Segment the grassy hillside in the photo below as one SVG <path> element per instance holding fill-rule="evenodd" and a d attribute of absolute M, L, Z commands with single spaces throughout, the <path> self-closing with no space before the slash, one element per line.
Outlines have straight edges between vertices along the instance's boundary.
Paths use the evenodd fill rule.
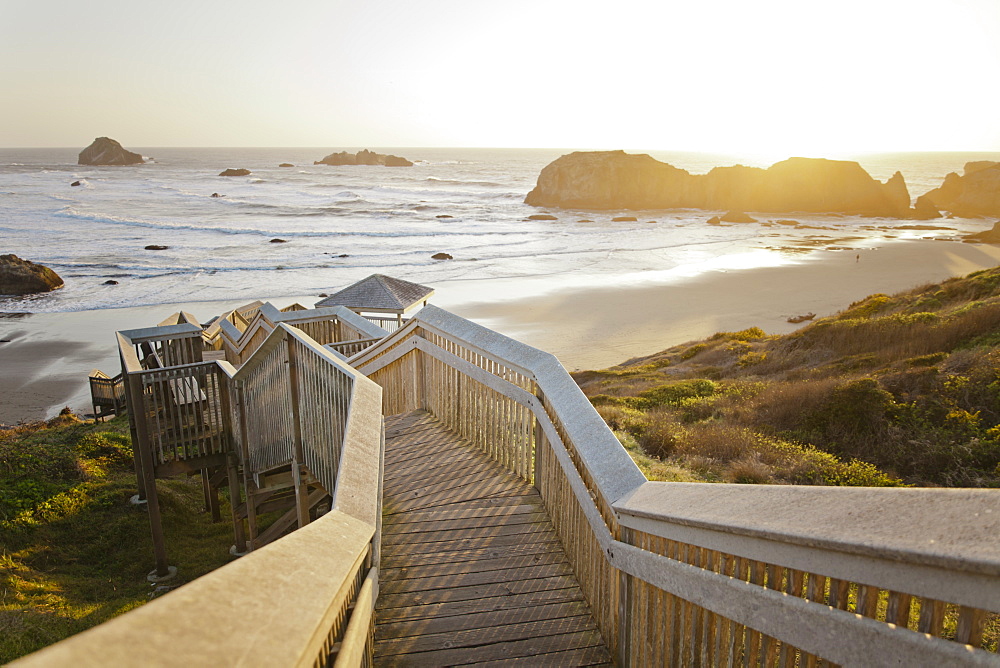
<path fill-rule="evenodd" d="M 640 464 L 653 478 L 796 483 L 802 484 L 1000 486 L 1000 267 L 893 295 L 875 294 L 786 336 L 769 336 L 759 328 L 716 334 L 705 340 L 682 345 L 610 369 L 576 373 L 575 378 L 626 446 L 645 457 Z"/>
<path fill-rule="evenodd" d="M 63 415 L 49 422 L 0 431 L 0 663 L 4 663 L 102 622 L 139 605 L 161 592 L 144 580 L 154 564 L 148 519 L 144 507 L 129 505 L 129 498 L 137 491 L 126 418 L 101 424 L 85 423 L 70 415 Z M 231 560 L 232 529 L 228 521 L 215 525 L 204 511 L 200 480 L 196 478 L 166 480 L 157 483 L 171 564 L 179 567 L 179 577 L 168 584 L 178 586 Z"/>

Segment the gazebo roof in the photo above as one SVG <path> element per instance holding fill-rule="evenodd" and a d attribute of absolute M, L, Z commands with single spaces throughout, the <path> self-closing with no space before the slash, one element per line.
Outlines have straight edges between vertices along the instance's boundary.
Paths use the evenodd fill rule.
<path fill-rule="evenodd" d="M 434 294 L 433 288 L 380 274 L 373 274 L 316 303 L 316 308 L 342 305 L 354 310 L 402 313 Z"/>

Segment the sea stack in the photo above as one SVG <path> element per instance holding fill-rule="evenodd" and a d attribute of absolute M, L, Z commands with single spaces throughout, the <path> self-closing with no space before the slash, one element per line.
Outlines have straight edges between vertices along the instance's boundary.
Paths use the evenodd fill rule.
<path fill-rule="evenodd" d="M 941 186 L 918 198 L 918 204 L 928 205 L 940 210 L 945 210 L 957 216 L 967 217 L 988 216 L 1000 216 L 1000 163 L 991 161 L 977 161 L 966 163 L 963 175 L 951 173 L 946 176 Z"/>
<path fill-rule="evenodd" d="M 355 154 L 351 154 L 345 151 L 331 154 L 318 161 L 314 161 L 314 164 L 322 164 L 335 166 L 348 165 L 370 165 L 396 167 L 408 167 L 413 166 L 413 162 L 399 156 L 375 153 L 366 149 Z"/>
<path fill-rule="evenodd" d="M 89 146 L 79 153 L 78 164 L 83 165 L 124 165 L 141 164 L 145 161 L 140 154 L 128 151 L 116 140 L 105 137 L 99 137 Z"/>
<path fill-rule="evenodd" d="M 62 287 L 64 283 L 62 278 L 50 268 L 20 258 L 14 254 L 0 255 L 0 295 L 22 295 L 46 292 Z"/>
<path fill-rule="evenodd" d="M 694 175 L 644 154 L 627 154 L 623 151 L 577 152 L 560 157 L 542 170 L 536 186 L 524 201 L 535 206 L 594 209 L 649 209 L 694 208 L 731 211 L 840 213 L 870 216 L 905 217 L 910 216 L 910 199 L 903 177 L 898 173 L 884 183 L 875 180 L 856 162 L 792 157 L 766 169 L 742 166 L 718 167 L 703 175 Z"/>

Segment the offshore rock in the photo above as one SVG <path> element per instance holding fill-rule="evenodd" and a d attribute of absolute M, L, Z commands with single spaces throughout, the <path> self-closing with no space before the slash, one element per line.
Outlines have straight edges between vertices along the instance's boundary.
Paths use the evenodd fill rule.
<path fill-rule="evenodd" d="M 404 158 L 393 155 L 379 154 L 365 149 L 355 154 L 351 154 L 345 151 L 331 154 L 318 161 L 314 161 L 314 164 L 322 164 L 335 166 L 350 165 L 368 165 L 397 167 L 402 166 L 406 167 L 413 166 L 412 162 Z"/>
<path fill-rule="evenodd" d="M 952 214 L 963 217 L 992 216 L 1000 215 L 1000 163 L 989 161 L 978 161 L 965 164 L 964 174 L 960 176 L 956 173 L 948 173 L 941 186 L 918 198 L 918 205 L 923 198 L 937 209 L 948 211 Z"/>
<path fill-rule="evenodd" d="M 1000 220 L 989 230 L 969 235 L 963 238 L 963 241 L 977 243 L 988 243 L 995 244 L 1000 243 Z"/>
<path fill-rule="evenodd" d="M 560 157 L 542 170 L 536 186 L 525 199 L 526 203 L 536 206 L 596 209 L 634 209 L 700 208 L 733 211 L 842 213 L 875 216 L 907 217 L 909 213 L 909 196 L 902 175 L 897 173 L 885 183 L 874 180 L 857 162 L 802 158 L 791 158 L 764 169 L 739 165 L 715 168 L 705 175 L 694 175 L 644 154 L 627 154 L 623 151 L 578 152 Z"/>
<path fill-rule="evenodd" d="M 140 154 L 128 151 L 118 141 L 105 137 L 99 137 L 89 146 L 79 153 L 78 164 L 85 165 L 122 165 L 141 164 L 145 161 Z"/>
<path fill-rule="evenodd" d="M 758 221 L 742 211 L 729 211 L 719 219 L 721 222 L 738 223 L 754 223 Z"/>
<path fill-rule="evenodd" d="M 228 168 L 218 175 L 220 176 L 247 176 L 251 174 L 250 170 L 243 168 Z"/>
<path fill-rule="evenodd" d="M 53 270 L 45 266 L 24 260 L 13 254 L 0 255 L 0 295 L 23 295 L 50 291 L 62 287 L 64 283 L 62 278 Z"/>
<path fill-rule="evenodd" d="M 916 220 L 929 220 L 943 217 L 941 213 L 930 199 L 925 194 L 917 198 L 914 207 L 912 218 Z"/>

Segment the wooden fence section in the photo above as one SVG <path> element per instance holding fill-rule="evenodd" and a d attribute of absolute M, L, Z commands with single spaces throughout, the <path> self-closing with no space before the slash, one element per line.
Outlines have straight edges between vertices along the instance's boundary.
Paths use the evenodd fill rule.
<path fill-rule="evenodd" d="M 254 307 L 255 317 L 244 333 L 237 356 L 242 368 L 214 361 L 200 362 L 200 328 L 186 323 L 118 333 L 125 377 L 132 394 L 129 403 L 135 407 L 131 418 L 142 499 L 156 492 L 152 479 L 182 473 L 202 473 L 207 505 L 219 521 L 218 488 L 230 487 L 237 552 L 252 550 L 280 535 L 294 524 L 302 527 L 331 493 L 339 464 L 337 445 L 343 438 L 353 380 L 341 362 L 331 363 L 335 355 L 286 321 L 295 322 L 327 338 L 345 338 L 334 344 L 377 340 L 369 335 L 383 331 L 344 308 L 282 312 L 265 303 Z M 158 576 L 168 575 L 165 546 L 159 530 L 158 513 L 151 513 Z M 279 510 L 293 503 L 296 509 L 261 532 L 257 522 L 258 510 Z M 221 332 L 233 327 L 228 320 L 223 320 Z M 163 358 L 182 363 L 166 365 Z"/>
<path fill-rule="evenodd" d="M 385 336 L 388 332 L 343 306 L 314 309 L 302 308 L 280 311 L 267 302 L 256 308 L 253 318 L 241 329 L 225 318 L 217 319 L 218 333 L 213 333 L 219 340 L 219 349 L 225 351 L 226 359 L 236 367 L 241 366 L 261 345 L 271 331 L 280 323 L 296 327 L 321 345 L 331 345 L 342 347 L 343 354 L 354 354 L 366 347 L 363 343 L 371 344 Z"/>
<path fill-rule="evenodd" d="M 985 618 L 1000 611 L 1000 555 L 994 538 L 1000 531 L 1000 503 L 994 491 L 690 485 L 647 482 L 555 358 L 433 307 L 426 307 L 406 325 L 350 362 L 383 387 L 386 415 L 425 409 L 538 489 L 608 645 L 622 665 L 801 665 L 830 664 L 1000 665 L 996 653 L 978 648 Z"/>
<path fill-rule="evenodd" d="M 378 665 L 444 665 L 519 660 L 541 665 L 610 665 L 611 659 L 536 490 L 424 411 L 387 419 L 384 518 L 382 545 L 382 583 L 375 634 L 375 660 Z"/>

